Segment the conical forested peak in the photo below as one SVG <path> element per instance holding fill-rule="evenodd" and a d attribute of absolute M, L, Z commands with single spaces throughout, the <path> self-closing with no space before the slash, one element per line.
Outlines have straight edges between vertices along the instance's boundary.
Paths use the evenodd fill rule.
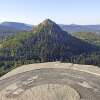
<path fill-rule="evenodd" d="M 54 22 L 50 19 L 48 18 L 43 21 L 45 22 Z"/>
<path fill-rule="evenodd" d="M 53 21 L 49 19 L 47 19 L 45 20 L 38 25 L 36 26 L 35 31 L 38 32 L 43 32 L 43 31 L 47 33 L 50 33 L 48 32 L 53 33 L 63 33 L 61 31 L 63 30 L 58 26 L 60 25 L 58 25 Z"/>
<path fill-rule="evenodd" d="M 56 23 L 49 19 L 44 20 L 41 24 L 46 25 L 52 25 L 56 24 Z"/>

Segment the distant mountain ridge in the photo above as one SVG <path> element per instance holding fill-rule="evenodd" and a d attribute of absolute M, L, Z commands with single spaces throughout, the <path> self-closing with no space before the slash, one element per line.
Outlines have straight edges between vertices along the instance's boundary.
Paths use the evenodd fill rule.
<path fill-rule="evenodd" d="M 60 27 L 64 30 L 70 33 L 79 32 L 95 32 L 99 34 L 100 34 L 100 25 L 75 25 L 77 24 L 65 25 L 61 24 Z"/>
<path fill-rule="evenodd" d="M 32 30 L 32 25 L 24 24 L 25 23 L 11 22 L 4 22 L 0 24 L 0 41 L 2 41 L 8 37 L 14 35 L 19 32 L 24 31 L 28 31 Z"/>
<path fill-rule="evenodd" d="M 68 25 L 64 24 L 59 24 L 60 27 L 64 30 L 70 33 L 77 32 L 93 32 L 100 33 L 100 25 L 99 24 L 97 25 L 82 25 L 72 24 Z M 16 31 L 27 31 L 32 30 L 32 29 L 34 25 L 27 24 L 18 22 L 2 22 L 0 25 L 0 31 L 13 31 L 11 32 Z"/>
<path fill-rule="evenodd" d="M 0 24 L 1 26 L 10 28 L 14 29 L 18 31 L 28 31 L 32 29 L 32 25 L 27 24 L 23 23 L 15 22 L 4 22 Z"/>

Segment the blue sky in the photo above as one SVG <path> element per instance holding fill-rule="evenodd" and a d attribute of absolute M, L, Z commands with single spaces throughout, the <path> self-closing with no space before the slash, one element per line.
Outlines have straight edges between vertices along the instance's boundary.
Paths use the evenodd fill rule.
<path fill-rule="evenodd" d="M 60 24 L 100 24 L 100 0 L 0 0 L 0 22 L 7 21 L 22 22 L 32 24 L 37 24 L 47 18 L 49 18 Z"/>

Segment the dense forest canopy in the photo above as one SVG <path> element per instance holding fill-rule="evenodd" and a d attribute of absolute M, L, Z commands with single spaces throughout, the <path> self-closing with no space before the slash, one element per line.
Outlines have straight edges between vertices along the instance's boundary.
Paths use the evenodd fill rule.
<path fill-rule="evenodd" d="M 87 42 L 91 44 L 93 44 L 99 46 L 100 46 L 100 34 L 98 34 L 91 32 L 76 32 L 72 34 L 74 36 Z"/>

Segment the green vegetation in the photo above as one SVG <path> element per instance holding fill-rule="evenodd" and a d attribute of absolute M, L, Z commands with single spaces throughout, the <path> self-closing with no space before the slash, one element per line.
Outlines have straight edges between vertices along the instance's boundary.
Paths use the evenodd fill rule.
<path fill-rule="evenodd" d="M 73 33 L 72 35 L 87 42 L 95 45 L 100 46 L 100 35 L 95 33 L 89 32 L 75 32 L 77 33 Z"/>
<path fill-rule="evenodd" d="M 34 31 L 28 32 L 22 32 L 5 40 L 2 44 L 0 48 L 0 75 L 2 75 L 15 68 L 21 65 L 26 64 L 36 63 L 41 62 L 54 61 L 58 61 L 84 64 L 91 64 L 100 66 L 100 48 L 91 44 L 88 43 L 75 37 L 70 35 L 66 32 L 62 31 L 60 27 L 49 19 L 47 19 L 42 23 L 38 25 L 38 26 L 34 28 Z"/>

